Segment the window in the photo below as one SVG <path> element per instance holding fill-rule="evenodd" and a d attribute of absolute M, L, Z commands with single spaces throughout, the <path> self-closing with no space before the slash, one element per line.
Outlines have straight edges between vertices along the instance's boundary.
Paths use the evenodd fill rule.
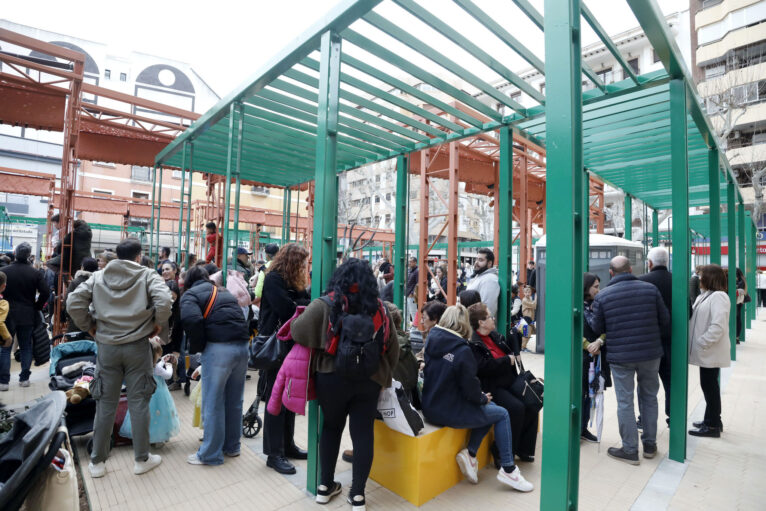
<path fill-rule="evenodd" d="M 725 74 L 726 70 L 726 66 L 725 61 L 704 67 L 705 77 L 706 80 Z"/>
<path fill-rule="evenodd" d="M 252 186 L 251 188 L 251 192 L 258 195 L 268 195 L 269 193 L 268 188 L 264 186 Z"/>
<path fill-rule="evenodd" d="M 105 69 L 104 74 L 105 79 L 111 79 L 111 71 L 109 69 Z"/>
<path fill-rule="evenodd" d="M 392 218 L 391 214 L 386 214 L 385 217 L 385 221 L 386 225 L 390 225 Z"/>
<path fill-rule="evenodd" d="M 116 168 L 116 166 L 114 163 L 99 161 L 92 161 L 93 165 L 104 167 L 112 168 Z"/>
<path fill-rule="evenodd" d="M 109 196 L 113 195 L 113 191 L 109 190 L 100 189 L 96 188 L 92 188 L 92 193 L 101 195 L 105 195 Z"/>
<path fill-rule="evenodd" d="M 378 184 L 381 182 L 381 175 L 379 174 L 375 176 L 375 183 Z"/>
<path fill-rule="evenodd" d="M 144 199 L 148 200 L 150 195 L 149 192 L 133 191 L 132 192 L 131 197 L 133 198 Z"/>
<path fill-rule="evenodd" d="M 150 167 L 138 166 L 133 165 L 131 169 L 131 179 L 138 181 L 151 181 L 152 177 L 152 170 Z"/>
<path fill-rule="evenodd" d="M 629 60 L 628 59 L 627 63 L 630 68 L 636 75 L 640 75 L 639 64 L 639 60 L 638 58 L 634 58 Z M 628 76 L 624 76 L 625 79 Z"/>
<path fill-rule="evenodd" d="M 25 195 L 6 193 L 0 193 L 0 205 L 5 207 L 9 214 L 20 214 L 25 215 L 29 214 L 29 196 Z"/>
<path fill-rule="evenodd" d="M 377 204 L 380 203 L 381 200 L 379 195 L 376 195 L 375 197 L 375 201 L 373 201 Z"/>
<path fill-rule="evenodd" d="M 181 170 L 173 170 L 172 173 L 172 178 L 175 179 L 180 179 L 182 178 L 182 174 Z"/>
<path fill-rule="evenodd" d="M 120 73 L 120 81 L 122 82 L 126 82 L 127 80 L 127 74 L 125 73 Z"/>
<path fill-rule="evenodd" d="M 614 82 L 614 78 L 611 66 L 602 70 L 596 73 L 605 85 L 609 84 Z"/>
<path fill-rule="evenodd" d="M 757 102 L 758 100 L 758 82 L 752 82 L 747 84 L 732 88 L 732 95 L 736 105 L 742 105 Z"/>
<path fill-rule="evenodd" d="M 391 192 L 387 192 L 386 195 L 386 200 L 389 201 L 391 200 L 392 196 Z"/>
<path fill-rule="evenodd" d="M 134 227 L 140 227 L 146 229 L 148 229 L 149 225 L 149 219 L 147 218 L 142 218 L 130 217 L 128 222 L 129 226 Z"/>
<path fill-rule="evenodd" d="M 736 30 L 763 22 L 766 18 L 766 0 L 761 1 L 730 12 L 721 20 L 698 29 L 698 44 L 703 45 L 719 41 L 728 34 Z"/>
<path fill-rule="evenodd" d="M 713 95 L 705 99 L 706 109 L 708 115 L 714 114 L 718 112 L 720 108 L 720 102 L 721 100 L 719 95 Z"/>

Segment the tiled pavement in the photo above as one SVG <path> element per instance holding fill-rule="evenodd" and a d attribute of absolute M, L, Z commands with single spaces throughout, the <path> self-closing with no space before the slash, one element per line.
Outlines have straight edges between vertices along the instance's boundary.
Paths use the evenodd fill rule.
<path fill-rule="evenodd" d="M 721 439 L 689 439 L 689 462 L 683 465 L 667 460 L 668 429 L 661 423 L 658 434 L 659 455 L 653 460 L 642 459 L 640 467 L 630 466 L 608 459 L 605 448 L 620 444 L 616 420 L 616 403 L 613 392 L 607 391 L 603 440 L 601 445 L 583 443 L 581 451 L 580 486 L 580 510 L 659 509 L 738 509 L 747 510 L 766 509 L 766 401 L 761 395 L 766 383 L 766 310 L 760 310 L 762 320 L 755 321 L 747 342 L 739 347 L 737 364 L 723 375 L 723 419 L 727 430 Z M 92 510 L 234 509 L 263 510 L 320 510 L 305 491 L 306 462 L 298 462 L 298 475 L 284 477 L 267 468 L 261 452 L 261 433 L 253 440 L 244 439 L 242 455 L 218 467 L 191 466 L 184 461 L 199 445 L 200 430 L 191 426 L 192 404 L 181 392 L 173 392 L 182 424 L 181 433 L 157 452 L 163 456 L 162 466 L 147 474 L 135 477 L 132 472 L 132 448 L 126 447 L 114 448 L 107 463 L 108 476 L 98 480 L 91 479 L 87 471 L 86 437 L 74 440 Z M 491 469 L 483 469 L 477 486 L 462 482 L 421 507 L 426 510 L 464 510 L 483 508 L 537 509 L 539 505 L 540 461 L 530 464 L 519 464 L 525 477 L 536 485 L 535 492 L 523 494 L 507 490 L 497 482 Z M 47 368 L 34 368 L 31 387 L 22 389 L 13 381 L 10 392 L 0 396 L 5 403 L 21 403 L 47 393 Z M 415 508 L 400 497 L 370 480 L 367 487 L 367 501 L 369 510 L 394 510 Z M 689 373 L 689 419 L 699 420 L 703 407 L 697 368 L 691 367 Z M 544 356 L 530 354 L 525 356 L 525 365 L 537 375 L 543 375 Z M 338 461 L 338 478 L 347 487 L 350 483 L 350 465 Z M 299 416 L 296 423 L 296 440 L 305 445 L 306 419 Z M 245 407 L 255 396 L 256 378 L 246 386 Z M 327 509 L 346 509 L 345 499 L 336 498 Z M 346 434 L 342 448 L 351 448 L 350 441 Z M 541 444 L 538 440 L 537 459 L 541 458 Z M 15 379 L 19 368 L 15 363 L 12 370 Z M 660 410 L 664 394 L 660 390 Z"/>

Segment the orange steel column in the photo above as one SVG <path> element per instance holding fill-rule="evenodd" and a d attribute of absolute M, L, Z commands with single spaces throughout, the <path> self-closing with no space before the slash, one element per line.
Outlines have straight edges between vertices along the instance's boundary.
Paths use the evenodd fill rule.
<path fill-rule="evenodd" d="M 419 278 L 417 292 L 417 305 L 419 309 L 426 302 L 427 292 L 428 275 L 427 258 L 429 226 L 429 184 L 427 174 L 427 169 L 428 159 L 427 150 L 422 150 L 420 153 L 421 162 L 420 167 L 420 206 L 419 221 L 420 225 L 419 232 Z"/>
<path fill-rule="evenodd" d="M 528 186 L 527 163 L 526 155 L 521 155 L 519 162 L 519 188 L 520 188 L 518 205 L 519 209 L 519 275 L 526 283 L 526 278 L 524 268 L 526 268 L 527 261 L 530 260 L 530 247 L 531 243 L 530 236 L 530 217 L 528 209 Z"/>
<path fill-rule="evenodd" d="M 457 254 L 458 232 L 459 225 L 458 220 L 459 180 L 459 142 L 451 142 L 449 146 L 449 188 L 448 203 L 449 211 L 447 220 L 448 224 L 447 255 L 448 262 L 447 301 L 448 305 L 455 305 L 457 297 Z"/>

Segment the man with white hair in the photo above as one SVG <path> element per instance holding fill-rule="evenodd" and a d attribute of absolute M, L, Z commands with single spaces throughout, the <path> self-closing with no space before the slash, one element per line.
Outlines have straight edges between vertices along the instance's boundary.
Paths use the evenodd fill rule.
<path fill-rule="evenodd" d="M 648 252 L 649 272 L 638 277 L 639 279 L 652 284 L 658 288 L 665 305 L 672 318 L 672 274 L 668 269 L 669 255 L 667 250 L 662 247 L 654 247 Z M 671 363 L 671 324 L 669 323 L 661 328 L 661 340 L 663 351 L 663 356 L 660 363 L 659 374 L 665 393 L 665 406 L 666 422 L 669 423 L 670 405 Z"/>

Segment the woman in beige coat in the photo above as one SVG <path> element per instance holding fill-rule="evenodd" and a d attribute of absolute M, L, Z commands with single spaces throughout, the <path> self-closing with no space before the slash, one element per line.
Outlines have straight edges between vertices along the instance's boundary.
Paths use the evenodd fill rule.
<path fill-rule="evenodd" d="M 697 429 L 689 431 L 690 435 L 719 438 L 722 430 L 720 389 L 719 385 L 720 367 L 730 367 L 730 346 L 729 333 L 730 301 L 727 291 L 727 278 L 725 272 L 719 265 L 711 264 L 702 267 L 700 273 L 700 285 L 701 293 L 695 301 L 689 327 L 689 364 L 700 366 L 700 383 L 706 402 L 704 420 L 693 424 Z"/>

